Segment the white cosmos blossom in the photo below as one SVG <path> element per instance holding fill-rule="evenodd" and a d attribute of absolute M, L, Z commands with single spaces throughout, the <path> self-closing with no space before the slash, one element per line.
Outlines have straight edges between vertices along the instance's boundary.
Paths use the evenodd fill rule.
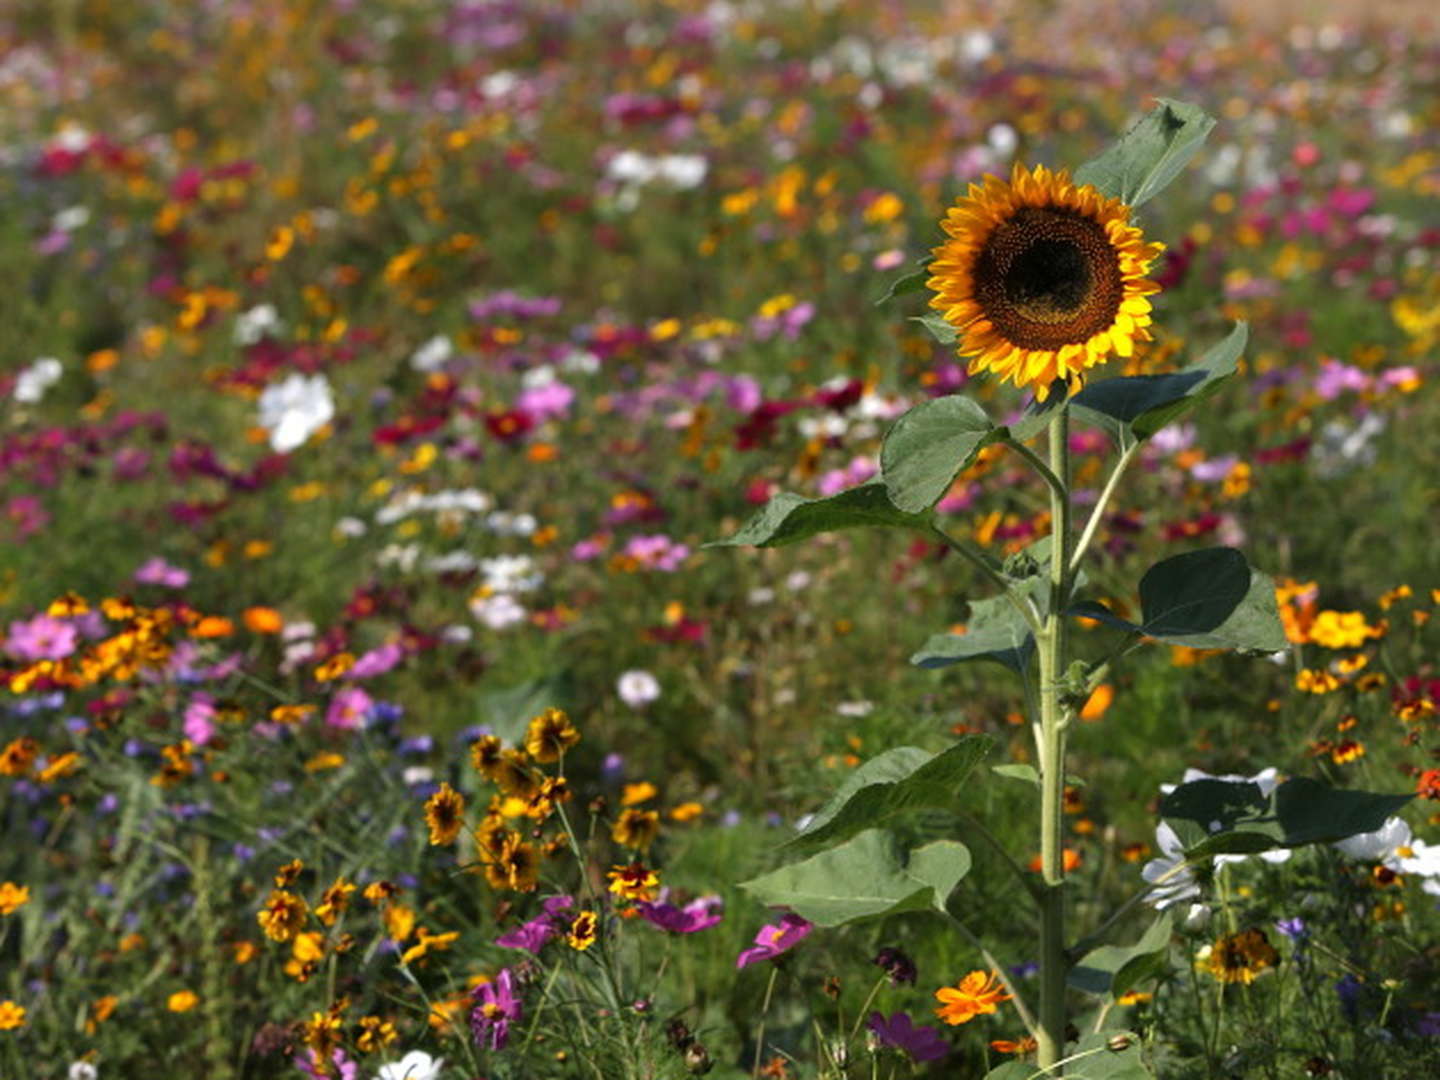
<path fill-rule="evenodd" d="M 277 453 L 288 453 L 298 448 L 334 417 L 335 409 L 331 388 L 323 375 L 306 376 L 294 373 L 282 381 L 268 386 L 259 398 L 259 424 L 269 432 L 271 446 Z"/>
<path fill-rule="evenodd" d="M 1184 848 L 1178 836 L 1170 825 L 1162 821 L 1156 828 L 1156 843 L 1161 852 L 1161 856 L 1146 863 L 1142 869 L 1142 876 L 1147 883 L 1154 883 L 1165 877 L 1164 882 L 1149 893 L 1145 900 L 1158 910 L 1164 910 L 1172 905 L 1198 896 L 1200 891 L 1191 868 L 1178 869 L 1184 862 Z"/>
<path fill-rule="evenodd" d="M 67 1073 L 67 1080 L 98 1080 L 99 1073 L 97 1068 L 94 1064 L 84 1061 L 75 1061 L 69 1067 Z"/>
<path fill-rule="evenodd" d="M 1350 858 L 1361 861 L 1378 862 L 1390 869 L 1397 871 L 1401 870 L 1402 857 L 1396 849 L 1410 848 L 1413 852 L 1412 841 L 1413 835 L 1408 824 L 1402 818 L 1392 817 L 1387 819 L 1381 828 L 1372 832 L 1354 835 L 1335 843 L 1334 847 Z"/>
<path fill-rule="evenodd" d="M 13 396 L 16 401 L 27 404 L 34 404 L 41 401 L 48 389 L 60 379 L 63 373 L 63 367 L 60 361 L 53 357 L 42 357 L 19 372 L 14 385 Z"/>
<path fill-rule="evenodd" d="M 527 616 L 527 611 L 511 594 L 502 592 L 473 599 L 469 605 L 472 615 L 491 630 L 503 630 L 524 621 Z"/>
<path fill-rule="evenodd" d="M 411 355 L 409 363 L 413 370 L 426 373 L 435 372 L 445 365 L 454 355 L 454 347 L 450 339 L 444 335 L 436 335 L 424 343 Z"/>
<path fill-rule="evenodd" d="M 273 304 L 263 303 L 251 308 L 237 316 L 232 331 L 232 336 L 235 343 L 244 346 L 256 344 L 268 333 L 278 330 L 280 323 L 278 312 Z"/>
<path fill-rule="evenodd" d="M 496 593 L 532 592 L 543 582 L 544 576 L 535 567 L 534 560 L 528 555 L 502 556 L 480 560 L 479 566 L 484 578 L 484 586 Z"/>
<path fill-rule="evenodd" d="M 630 670 L 623 673 L 617 681 L 617 692 L 624 703 L 633 708 L 641 708 L 657 700 L 660 695 L 660 686 L 657 679 L 648 671 L 640 670 Z"/>
<path fill-rule="evenodd" d="M 444 1063 L 444 1059 L 434 1059 L 427 1053 L 418 1050 L 409 1052 L 398 1062 L 382 1065 L 376 1080 L 438 1080 Z"/>

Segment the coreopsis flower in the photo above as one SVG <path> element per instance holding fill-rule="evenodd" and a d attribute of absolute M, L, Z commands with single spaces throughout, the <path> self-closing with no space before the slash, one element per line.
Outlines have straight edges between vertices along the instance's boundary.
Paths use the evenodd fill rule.
<path fill-rule="evenodd" d="M 526 892 L 533 891 L 538 883 L 540 856 L 534 846 L 526 842 L 516 833 L 509 833 L 498 854 L 486 864 L 485 871 L 487 882 L 494 888 Z"/>
<path fill-rule="evenodd" d="M 652 900 L 659 885 L 659 878 L 655 871 L 636 861 L 624 866 L 615 866 L 607 874 L 609 882 L 608 888 L 611 893 L 628 900 L 637 901 L 647 901 Z"/>
<path fill-rule="evenodd" d="M 612 829 L 612 839 L 621 846 L 642 851 L 647 850 L 659 832 L 659 814 L 655 811 L 647 811 L 631 808 L 623 811 Z"/>
<path fill-rule="evenodd" d="M 23 776 L 28 774 L 40 752 L 40 747 L 36 740 L 27 736 L 22 736 L 13 740 L 0 751 L 0 775 L 16 777 Z"/>
<path fill-rule="evenodd" d="M 762 960 L 774 959 L 791 949 L 814 930 L 813 924 L 801 917 L 792 913 L 786 913 L 778 924 L 764 926 L 756 935 L 752 946 L 744 950 L 737 956 L 736 968 L 740 969 Z"/>
<path fill-rule="evenodd" d="M 257 921 L 268 938 L 278 942 L 286 942 L 302 929 L 308 914 L 308 907 L 304 899 L 283 889 L 272 890 L 265 905 L 257 915 Z"/>
<path fill-rule="evenodd" d="M 1309 637 L 1311 641 L 1325 648 L 1337 650 L 1359 648 L 1369 639 L 1383 637 L 1384 627 L 1368 625 L 1363 614 L 1357 611 L 1345 612 L 1322 610 L 1315 617 L 1309 631 Z"/>
<path fill-rule="evenodd" d="M 557 761 L 564 752 L 578 743 L 581 737 L 579 732 L 571 723 L 565 712 L 556 708 L 549 708 L 529 721 L 524 743 L 525 749 L 535 761 L 543 763 Z"/>
<path fill-rule="evenodd" d="M 572 948 L 578 951 L 584 951 L 593 946 L 598 936 L 598 920 L 594 911 L 585 910 L 576 915 L 569 925 L 566 935 L 566 941 Z"/>
<path fill-rule="evenodd" d="M 315 909 L 315 914 L 325 926 L 331 926 L 348 907 L 350 895 L 356 890 L 357 886 L 338 876 L 333 883 L 322 893 L 321 902 Z"/>
<path fill-rule="evenodd" d="M 29 888 L 7 881 L 0 883 L 0 916 L 7 916 L 12 914 L 22 906 L 30 901 Z"/>
<path fill-rule="evenodd" d="M 952 1048 L 940 1037 L 939 1030 L 929 1026 L 916 1027 L 908 1013 L 896 1012 L 887 1019 L 880 1011 L 870 1013 L 866 1025 L 875 1035 L 881 1045 L 893 1047 L 906 1053 L 916 1063 L 937 1060 L 947 1055 Z"/>
<path fill-rule="evenodd" d="M 181 1013 L 191 1010 L 199 1003 L 199 997 L 195 992 L 188 990 L 182 990 L 171 994 L 167 999 L 167 1009 L 172 1012 Z"/>
<path fill-rule="evenodd" d="M 996 973 L 977 970 L 969 973 L 954 987 L 942 987 L 935 992 L 935 997 L 942 1003 L 935 1011 L 936 1015 L 946 1023 L 952 1025 L 964 1024 L 979 1015 L 996 1013 L 999 1003 L 1009 1000 L 1011 996 L 1003 988 Z"/>
<path fill-rule="evenodd" d="M 26 1009 L 11 1000 L 2 1000 L 0 1004 L 0 1031 L 16 1030 L 24 1026 L 26 1019 Z"/>
<path fill-rule="evenodd" d="M 470 1015 L 472 1033 L 477 1043 L 495 1051 L 503 1049 L 507 1042 L 510 1023 L 519 1021 L 523 1014 L 522 1004 L 516 994 L 513 973 L 507 968 L 501 971 L 493 981 L 482 984 L 473 993 L 474 1006 Z"/>
<path fill-rule="evenodd" d="M 465 803 L 463 796 L 452 788 L 447 782 L 442 784 L 440 789 L 426 801 L 424 811 L 432 845 L 450 844 L 456 839 L 463 824 L 463 814 Z"/>
<path fill-rule="evenodd" d="M 1270 944 L 1263 930 L 1253 928 L 1237 934 L 1224 936 L 1214 943 L 1205 964 L 1208 971 L 1220 981 L 1228 983 L 1242 982 L 1248 985 L 1263 971 L 1274 967 L 1279 961 L 1278 953 Z"/>
<path fill-rule="evenodd" d="M 1150 341 L 1150 296 L 1161 287 L 1144 277 L 1163 246 L 1145 242 L 1141 230 L 1128 224 L 1131 208 L 1088 185 L 1076 187 L 1065 171 L 1053 172 L 1041 165 L 1029 171 L 1017 162 L 1008 183 L 990 175 L 950 209 L 941 224 L 950 239 L 935 249 L 927 286 L 936 293 L 929 303 L 960 333 L 958 355 L 970 358 L 969 374 L 989 371 L 1018 387 L 1031 387 L 1042 402 L 1058 381 L 1072 394 L 1082 388 L 1085 370 L 1104 361 L 1111 353 L 1131 357 L 1136 341 Z"/>

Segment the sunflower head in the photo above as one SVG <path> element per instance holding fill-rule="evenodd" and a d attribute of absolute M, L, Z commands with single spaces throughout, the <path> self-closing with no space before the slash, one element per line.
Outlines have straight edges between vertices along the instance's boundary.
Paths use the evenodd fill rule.
<path fill-rule="evenodd" d="M 1129 224 L 1130 208 L 1090 186 L 1074 186 L 1066 172 L 1053 172 L 1040 165 L 1032 171 L 1017 164 L 1008 183 L 990 175 L 950 209 L 941 224 L 950 239 L 935 249 L 927 286 L 936 294 L 929 303 L 960 333 L 959 355 L 970 358 L 969 373 L 989 371 L 1019 387 L 1033 387 L 1037 399 L 1044 401 L 1057 380 L 1072 394 L 1083 385 L 1085 370 L 1115 354 L 1132 356 L 1135 341 L 1150 341 L 1150 296 L 1160 288 L 1144 276 L 1164 245 L 1146 242 L 1140 230 Z"/>

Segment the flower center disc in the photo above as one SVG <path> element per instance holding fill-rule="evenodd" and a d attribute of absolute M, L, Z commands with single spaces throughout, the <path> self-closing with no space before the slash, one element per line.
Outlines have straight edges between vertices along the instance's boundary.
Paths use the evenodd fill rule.
<path fill-rule="evenodd" d="M 1024 349 L 1053 350 L 1069 344 L 1081 344 L 1112 325 L 1124 294 L 1118 254 L 1101 224 L 1080 214 L 1060 209 L 1028 207 L 1019 209 L 993 229 L 979 253 L 974 270 L 976 296 L 986 317 L 1009 342 Z"/>

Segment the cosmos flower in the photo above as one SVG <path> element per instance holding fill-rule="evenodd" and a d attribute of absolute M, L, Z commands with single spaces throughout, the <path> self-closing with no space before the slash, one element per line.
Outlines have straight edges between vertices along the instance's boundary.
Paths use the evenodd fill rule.
<path fill-rule="evenodd" d="M 282 381 L 268 385 L 259 398 L 259 425 L 269 433 L 271 447 L 278 453 L 289 453 L 297 449 L 334 417 L 335 407 L 330 385 L 323 375 L 305 376 L 294 373 Z"/>
<path fill-rule="evenodd" d="M 811 933 L 815 927 L 810 922 L 792 913 L 785 913 L 779 924 L 763 926 L 754 939 L 755 944 L 738 955 L 735 968 L 740 969 L 762 960 L 775 959 L 792 948 Z"/>
<path fill-rule="evenodd" d="M 474 1005 L 470 1017 L 472 1032 L 477 1043 L 492 1050 L 503 1049 L 508 1039 L 509 1025 L 520 1020 L 523 1014 L 522 1004 L 515 992 L 515 981 L 511 970 L 507 968 L 500 971 L 493 981 L 480 985 L 473 993 Z"/>
<path fill-rule="evenodd" d="M 870 1013 L 866 1025 L 876 1036 L 881 1044 L 902 1050 L 916 1063 L 937 1060 L 947 1055 L 951 1048 L 941 1037 L 938 1029 L 928 1026 L 916 1027 L 908 1013 L 896 1012 L 887 1019 L 880 1011 Z"/>
<path fill-rule="evenodd" d="M 35 404 L 41 401 L 50 387 L 59 381 L 63 373 L 63 366 L 57 358 L 45 357 L 36 360 L 33 364 L 21 370 L 17 375 L 12 393 L 16 401 L 25 404 Z"/>
<path fill-rule="evenodd" d="M 671 933 L 689 934 L 705 930 L 717 925 L 723 919 L 723 902 L 719 896 L 705 896 L 692 901 L 680 908 L 662 900 L 655 902 L 641 902 L 636 905 L 642 917 L 656 927 Z"/>
<path fill-rule="evenodd" d="M 1140 230 L 1128 224 L 1131 208 L 1089 186 L 1075 187 L 1066 172 L 1053 172 L 1041 165 L 1031 171 L 1016 163 L 1009 183 L 990 175 L 948 211 L 942 226 L 951 239 L 935 249 L 927 286 L 936 293 L 929 303 L 960 333 L 959 355 L 970 357 L 969 374 L 989 371 L 1018 387 L 1033 387 L 1037 399 L 1044 401 L 1057 381 L 1071 394 L 1082 388 L 1085 370 L 1106 360 L 1112 352 L 1129 358 L 1137 341 L 1149 341 L 1150 296 L 1160 288 L 1144 276 L 1163 247 L 1145 241 Z"/>
<path fill-rule="evenodd" d="M 934 995 L 942 1003 L 935 1011 L 936 1015 L 946 1023 L 952 1025 L 964 1024 L 978 1015 L 995 1013 L 999 1004 L 1010 999 L 1010 995 L 1004 990 L 995 973 L 978 970 L 969 973 L 954 987 L 940 987 Z"/>
<path fill-rule="evenodd" d="M 445 1060 L 433 1058 L 424 1051 L 415 1050 L 407 1053 L 400 1061 L 386 1064 L 381 1066 L 376 1080 L 438 1080 Z"/>
<path fill-rule="evenodd" d="M 633 708 L 642 708 L 658 699 L 660 695 L 660 687 L 657 679 L 649 671 L 639 670 L 632 670 L 622 673 L 617 682 L 617 692 L 624 703 Z"/>

